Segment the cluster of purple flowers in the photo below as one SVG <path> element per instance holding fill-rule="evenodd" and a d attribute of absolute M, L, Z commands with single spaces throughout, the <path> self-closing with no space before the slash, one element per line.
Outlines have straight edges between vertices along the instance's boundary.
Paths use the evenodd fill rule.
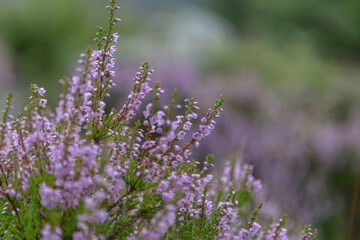
<path fill-rule="evenodd" d="M 223 98 L 219 98 L 214 106 L 202 117 L 200 126 L 191 133 L 194 122 L 197 117 L 198 103 L 192 99 L 186 100 L 185 113 L 172 117 L 177 110 L 176 95 L 169 107 L 159 111 L 157 105 L 163 91 L 158 81 L 152 89 L 149 84 L 152 71 L 146 63 L 142 65 L 134 78 L 134 87 L 123 107 L 118 111 L 114 109 L 106 114 L 104 98 L 109 95 L 108 91 L 114 84 L 113 79 L 115 75 L 113 54 L 116 48 L 110 44 L 117 41 L 118 35 L 111 33 L 116 23 L 121 21 L 113 16 L 117 8 L 115 0 L 111 0 L 108 8 L 110 12 L 109 27 L 106 35 L 100 27 L 96 38 L 98 50 L 88 49 L 87 54 L 82 54 L 77 72 L 71 79 L 65 78 L 61 81 L 65 89 L 55 113 L 51 113 L 46 107 L 45 90 L 33 84 L 29 105 L 25 109 L 27 114 L 19 114 L 15 120 L 9 114 L 11 107 L 9 96 L 0 129 L 0 205 L 2 212 L 0 219 L 0 239 L 73 239 L 77 240 L 96 239 L 270 239 L 284 240 L 288 238 L 282 222 L 262 228 L 255 220 L 259 210 L 255 210 L 249 223 L 247 217 L 251 212 L 252 195 L 261 190 L 261 182 L 253 177 L 251 167 L 233 159 L 226 164 L 223 174 L 219 178 L 209 173 L 213 158 L 210 154 L 203 166 L 196 160 L 190 158 L 193 147 L 198 147 L 202 139 L 211 133 L 222 110 Z M 131 121 L 137 114 L 143 99 L 150 93 L 154 95 L 152 103 L 147 105 L 142 118 L 138 116 L 138 121 Z M 184 138 L 189 133 L 189 139 Z"/>

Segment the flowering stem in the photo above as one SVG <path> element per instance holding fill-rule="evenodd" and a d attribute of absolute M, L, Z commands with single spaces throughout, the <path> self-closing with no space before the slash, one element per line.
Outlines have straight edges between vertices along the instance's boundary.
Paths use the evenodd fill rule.
<path fill-rule="evenodd" d="M 3 166 L 0 162 L 0 167 L 2 175 L 4 176 L 4 179 L 7 187 L 8 184 L 8 181 L 3 168 Z"/>
<path fill-rule="evenodd" d="M 6 197 L 11 205 L 13 210 L 14 210 L 16 216 L 19 224 L 19 227 L 21 227 L 21 222 L 18 211 L 17 210 L 16 206 L 14 202 L 11 198 L 9 194 L 1 190 L 0 189 L 0 194 Z"/>

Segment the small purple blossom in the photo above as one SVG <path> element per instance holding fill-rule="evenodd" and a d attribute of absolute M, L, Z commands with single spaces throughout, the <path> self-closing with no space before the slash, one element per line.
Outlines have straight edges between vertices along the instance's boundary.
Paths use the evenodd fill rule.
<path fill-rule="evenodd" d="M 43 96 L 45 94 L 46 90 L 43 88 L 39 88 L 37 91 L 37 93 L 41 96 Z"/>
<path fill-rule="evenodd" d="M 119 37 L 120 36 L 116 33 L 115 32 L 112 36 L 112 40 L 113 42 L 117 42 L 117 41 Z"/>
<path fill-rule="evenodd" d="M 61 198 L 61 191 L 56 189 L 51 188 L 47 186 L 44 184 L 42 184 L 40 188 L 41 204 L 46 207 L 50 209 L 54 208 L 59 202 Z"/>
<path fill-rule="evenodd" d="M 52 230 L 50 225 L 46 224 L 43 229 L 42 232 L 42 239 L 45 240 L 61 240 L 62 238 L 61 239 L 62 232 L 61 228 L 57 226 Z"/>

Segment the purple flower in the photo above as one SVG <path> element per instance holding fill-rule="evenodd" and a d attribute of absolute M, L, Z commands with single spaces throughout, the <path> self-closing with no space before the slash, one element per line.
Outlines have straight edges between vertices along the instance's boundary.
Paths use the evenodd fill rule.
<path fill-rule="evenodd" d="M 46 107 L 47 101 L 46 99 L 40 99 L 39 104 L 40 107 L 45 108 Z"/>
<path fill-rule="evenodd" d="M 146 107 L 146 109 L 143 113 L 145 118 L 148 118 L 150 115 L 150 111 L 152 107 L 152 105 L 150 102 Z"/>
<path fill-rule="evenodd" d="M 186 130 L 190 130 L 190 129 L 192 125 L 193 124 L 189 121 L 188 121 L 186 122 L 185 123 L 183 129 Z"/>
<path fill-rule="evenodd" d="M 46 91 L 44 88 L 39 88 L 38 90 L 37 88 L 37 93 L 41 96 L 43 96 Z"/>
<path fill-rule="evenodd" d="M 42 239 L 45 240 L 61 240 L 62 231 L 60 227 L 56 227 L 52 230 L 50 225 L 48 224 L 46 224 L 42 230 Z"/>
<path fill-rule="evenodd" d="M 189 121 L 193 119 L 197 119 L 197 114 L 195 113 L 191 113 L 187 115 L 187 120 Z"/>
<path fill-rule="evenodd" d="M 117 41 L 119 37 L 118 33 L 114 33 L 112 36 L 112 40 L 113 42 L 117 42 Z"/>
<path fill-rule="evenodd" d="M 59 202 L 61 198 L 61 194 L 60 190 L 55 189 L 51 188 L 44 184 L 43 183 L 40 187 L 41 204 L 49 209 L 51 209 L 55 207 Z"/>

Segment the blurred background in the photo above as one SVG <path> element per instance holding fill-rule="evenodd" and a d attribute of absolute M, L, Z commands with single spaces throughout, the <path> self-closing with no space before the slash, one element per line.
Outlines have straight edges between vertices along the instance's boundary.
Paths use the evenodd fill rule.
<path fill-rule="evenodd" d="M 226 102 L 223 115 L 216 127 L 216 131 L 204 141 L 196 156 L 200 159 L 208 153 L 214 153 L 219 165 L 234 152 L 255 166 L 255 175 L 262 180 L 266 188 L 266 202 L 264 211 L 275 215 L 275 219 L 285 213 L 291 219 L 289 227 L 291 234 L 299 234 L 298 226 L 309 222 L 320 231 L 320 239 L 333 240 L 348 239 L 350 212 L 355 213 L 355 226 L 354 239 L 360 239 L 360 203 L 358 198 L 356 211 L 351 206 L 360 153 L 360 1 L 290 0 L 194 0 L 190 1 L 160 0 L 119 0 L 121 8 L 119 14 L 123 21 L 117 29 L 121 36 L 118 43 L 116 87 L 112 93 L 111 106 L 121 106 L 131 87 L 133 75 L 141 62 L 148 61 L 154 70 L 153 80 L 160 81 L 167 93 L 164 97 L 166 102 L 174 89 L 178 89 L 181 99 L 193 97 L 200 102 L 202 111 L 206 111 L 219 94 L 223 94 Z M 61 90 L 58 80 L 65 75 L 73 74 L 78 56 L 94 38 L 97 25 L 106 25 L 107 15 L 105 1 L 91 0 L 0 0 L 0 95 L 3 100 L 7 91 L 12 91 L 15 96 L 15 108 L 21 111 L 30 92 L 30 84 L 35 83 L 46 88 L 50 106 L 54 108 Z"/>

